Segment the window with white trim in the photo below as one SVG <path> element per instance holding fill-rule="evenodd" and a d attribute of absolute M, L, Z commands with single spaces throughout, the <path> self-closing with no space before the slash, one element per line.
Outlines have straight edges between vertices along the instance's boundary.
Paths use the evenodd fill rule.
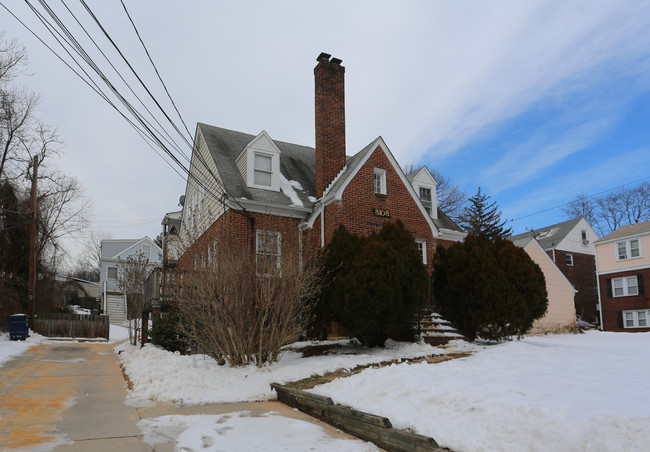
<path fill-rule="evenodd" d="M 273 172 L 272 163 L 272 156 L 267 154 L 255 152 L 254 155 L 254 168 L 253 175 L 254 179 L 253 183 L 258 186 L 271 187 L 272 185 L 272 176 Z"/>
<path fill-rule="evenodd" d="M 431 188 L 419 186 L 419 197 L 427 212 L 430 216 L 432 212 L 432 195 L 431 197 L 432 192 Z"/>
<path fill-rule="evenodd" d="M 645 328 L 650 326 L 650 310 L 641 310 L 637 311 L 623 311 L 624 328 Z"/>
<path fill-rule="evenodd" d="M 637 258 L 641 256 L 640 240 L 637 238 L 616 242 L 617 260 L 623 260 Z"/>
<path fill-rule="evenodd" d="M 142 252 L 145 258 L 147 259 L 151 259 L 151 245 L 149 244 L 143 244 L 142 247 Z"/>
<path fill-rule="evenodd" d="M 426 240 L 418 239 L 416 239 L 416 244 L 419 252 L 422 258 L 423 263 L 427 266 L 427 257 L 426 244 Z"/>
<path fill-rule="evenodd" d="M 116 280 L 117 278 L 117 267 L 108 267 L 107 272 L 107 278 Z"/>
<path fill-rule="evenodd" d="M 574 265 L 573 260 L 573 255 L 567 253 L 565 256 L 566 261 L 566 265 L 568 266 L 572 266 Z"/>
<path fill-rule="evenodd" d="M 612 288 L 612 295 L 615 297 L 631 296 L 635 296 L 639 294 L 637 276 L 630 276 L 628 277 L 618 278 L 614 278 L 611 280 Z"/>
<path fill-rule="evenodd" d="M 266 275 L 272 268 L 280 268 L 281 258 L 281 233 L 277 231 L 256 230 L 256 262 L 258 271 Z"/>
<path fill-rule="evenodd" d="M 378 168 L 374 168 L 374 194 L 387 194 L 386 185 L 386 170 Z"/>

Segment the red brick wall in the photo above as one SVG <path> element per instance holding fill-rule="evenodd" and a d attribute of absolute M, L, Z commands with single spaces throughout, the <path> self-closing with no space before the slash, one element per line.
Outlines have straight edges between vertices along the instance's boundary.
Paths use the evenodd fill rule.
<path fill-rule="evenodd" d="M 385 221 L 392 221 L 401 220 L 407 230 L 411 232 L 416 239 L 422 239 L 427 241 L 427 257 L 429 269 L 437 244 L 447 241 L 435 241 L 429 224 L 383 151 L 379 146 L 372 154 L 345 189 L 341 200 L 326 206 L 325 211 L 325 243 L 329 242 L 339 225 L 344 225 L 349 232 L 359 235 L 367 235 L 374 231 L 378 231 Z M 374 168 L 386 169 L 386 195 L 374 194 Z M 381 209 L 390 213 L 390 218 L 381 217 L 374 214 L 374 209 Z M 320 217 L 314 222 L 314 232 L 320 237 Z"/>
<path fill-rule="evenodd" d="M 578 291 L 575 296 L 575 304 L 576 314 L 586 321 L 591 322 L 598 317 L 597 312 L 597 288 L 595 262 L 595 256 L 587 254 L 570 252 L 559 250 L 555 250 L 555 264 Z M 573 266 L 568 266 L 566 262 L 566 254 L 573 254 Z M 553 258 L 553 249 L 546 252 L 552 260 Z"/>
<path fill-rule="evenodd" d="M 608 331 L 643 332 L 650 331 L 650 328 L 623 328 L 619 326 L 618 314 L 616 313 L 627 310 L 639 310 L 650 309 L 650 295 L 649 291 L 650 279 L 650 267 L 646 269 L 622 272 L 614 274 L 600 275 L 599 277 L 603 322 L 603 330 Z M 636 296 L 614 297 L 608 295 L 607 284 L 608 279 L 623 277 L 637 275 L 638 279 L 642 279 L 643 292 Z"/>
<path fill-rule="evenodd" d="M 339 63 L 322 59 L 314 69 L 315 81 L 315 114 L 316 174 L 316 195 L 319 199 L 325 189 L 345 165 L 346 161 L 345 121 L 344 80 L 345 68 Z"/>

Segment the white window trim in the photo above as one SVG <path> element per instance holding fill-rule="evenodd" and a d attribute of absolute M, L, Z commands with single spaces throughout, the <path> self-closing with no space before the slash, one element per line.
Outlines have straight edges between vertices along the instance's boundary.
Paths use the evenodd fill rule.
<path fill-rule="evenodd" d="M 418 247 L 418 251 L 421 251 L 422 261 L 423 259 L 423 264 L 426 265 L 428 264 L 427 259 L 427 249 L 426 244 L 427 244 L 426 240 L 422 239 L 415 239 L 416 243 Z"/>
<path fill-rule="evenodd" d="M 574 266 L 574 263 L 573 254 L 567 253 L 566 256 L 566 265 L 569 266 Z"/>
<path fill-rule="evenodd" d="M 638 237 L 633 237 L 622 240 L 615 241 L 615 252 L 617 261 L 624 261 L 643 258 L 641 243 L 641 239 Z M 631 242 L 635 240 L 638 244 L 639 255 L 632 257 L 631 254 Z M 625 243 L 626 253 L 626 257 L 621 258 L 619 252 L 619 244 Z"/>
<path fill-rule="evenodd" d="M 378 194 L 383 195 L 387 194 L 386 181 L 386 170 L 384 169 L 378 168 L 374 168 L 373 182 L 373 190 L 375 194 Z M 375 177 L 374 176 L 379 176 L 380 186 L 380 190 L 379 193 L 376 189 L 375 181 Z"/>
<path fill-rule="evenodd" d="M 636 328 L 650 328 L 650 310 L 637 310 L 633 311 L 629 310 L 627 311 L 622 311 L 623 321 L 623 327 L 627 329 Z M 639 325 L 639 321 L 638 316 L 640 312 L 645 313 L 645 319 L 646 325 Z M 626 314 L 632 313 L 633 319 L 632 317 L 633 325 L 629 326 L 627 324 Z"/>
<path fill-rule="evenodd" d="M 267 190 L 280 191 L 280 164 L 279 160 L 281 156 L 277 153 L 255 149 L 248 149 L 248 173 L 247 178 L 249 187 Z M 271 186 L 255 184 L 255 173 L 257 170 L 255 167 L 255 155 L 265 156 L 271 158 L 271 169 L 270 173 L 271 177 Z M 262 172 L 267 170 L 258 170 Z"/>
<path fill-rule="evenodd" d="M 257 230 L 256 233 L 256 267 L 258 264 L 258 259 L 261 254 L 259 249 L 260 237 L 261 234 L 276 235 L 277 245 L 276 263 L 278 270 L 281 266 L 281 232 L 277 231 Z"/>
<path fill-rule="evenodd" d="M 639 296 L 639 291 L 638 278 L 635 274 L 631 276 L 629 276 L 618 278 L 611 278 L 611 289 L 613 298 L 617 298 L 631 296 Z M 630 294 L 629 291 L 629 286 L 628 282 L 630 278 L 634 278 L 637 283 L 633 286 L 636 287 L 636 293 Z M 615 294 L 615 287 L 616 281 L 622 281 L 623 294 L 619 295 Z"/>

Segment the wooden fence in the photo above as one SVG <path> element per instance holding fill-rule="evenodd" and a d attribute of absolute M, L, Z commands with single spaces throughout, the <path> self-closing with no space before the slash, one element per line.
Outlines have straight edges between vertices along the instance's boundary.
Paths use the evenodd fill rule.
<path fill-rule="evenodd" d="M 47 337 L 86 338 L 102 338 L 109 339 L 110 324 L 108 316 L 54 313 L 50 314 L 40 315 L 34 320 L 34 324 L 31 328 L 33 331 Z"/>

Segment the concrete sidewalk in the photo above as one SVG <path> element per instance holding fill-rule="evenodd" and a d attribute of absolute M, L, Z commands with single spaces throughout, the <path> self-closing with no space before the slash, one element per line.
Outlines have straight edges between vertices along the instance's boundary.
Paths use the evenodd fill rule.
<path fill-rule="evenodd" d="M 353 438 L 322 422 L 277 402 L 223 404 L 179 407 L 164 405 L 138 408 L 126 405 L 126 384 L 112 349 L 115 344 L 79 343 L 59 343 L 37 346 L 0 367 L 0 450 L 69 452 L 67 451 L 153 451 L 152 447 L 142 441 L 142 433 L 137 424 L 139 420 L 171 414 L 219 414 L 245 410 L 257 414 L 273 411 L 281 415 L 318 424 L 331 436 L 341 438 Z M 174 444 L 156 444 L 156 452 L 169 452 L 174 450 Z"/>

